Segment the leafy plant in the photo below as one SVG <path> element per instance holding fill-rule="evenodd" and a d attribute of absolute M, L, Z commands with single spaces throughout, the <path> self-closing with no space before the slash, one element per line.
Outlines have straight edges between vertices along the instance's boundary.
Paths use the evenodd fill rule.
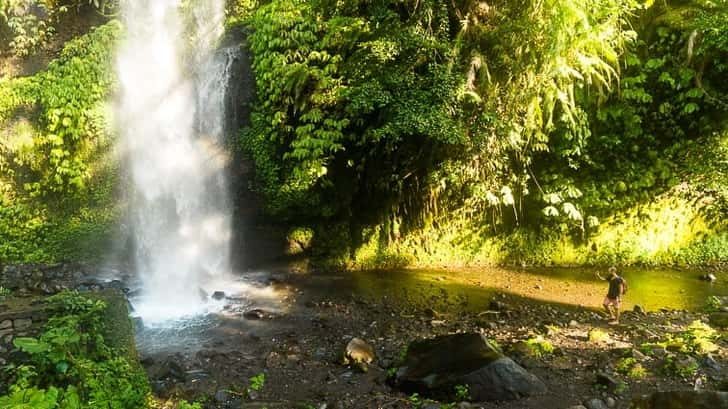
<path fill-rule="evenodd" d="M 112 145 L 109 113 L 105 101 L 115 84 L 112 53 L 122 26 L 117 22 L 111 22 L 67 43 L 64 49 L 46 70 L 30 77 L 0 80 L 0 123 L 8 137 L 0 140 L 0 260 L 7 262 L 52 262 L 72 259 L 76 260 L 90 258 L 89 254 L 98 254 L 118 216 L 113 196 L 117 163 L 106 157 Z"/>
<path fill-rule="evenodd" d="M 21 337 L 14 339 L 14 346 L 31 356 L 29 362 L 16 367 L 14 381 L 10 388 L 10 394 L 0 397 L 0 406 L 17 409 L 29 407 L 40 408 L 75 408 L 90 404 L 94 407 L 140 408 L 145 407 L 149 386 L 141 368 L 135 367 L 123 357 L 116 355 L 114 350 L 108 347 L 102 335 L 104 326 L 103 313 L 106 307 L 105 302 L 82 297 L 76 292 L 67 291 L 48 298 L 51 315 L 40 338 Z"/>
<path fill-rule="evenodd" d="M 643 378 L 647 375 L 647 371 L 635 358 L 631 357 L 624 357 L 618 361 L 615 367 L 616 371 L 631 378 L 637 378 L 635 379 Z"/>
<path fill-rule="evenodd" d="M 470 400 L 470 393 L 469 386 L 467 385 L 455 385 L 454 389 L 455 391 L 455 399 L 458 401 L 466 401 Z"/>
<path fill-rule="evenodd" d="M 592 328 L 588 333 L 588 338 L 589 342 L 596 343 L 602 343 L 606 342 L 610 340 L 610 337 L 608 333 L 603 331 L 600 329 L 596 328 Z"/>
<path fill-rule="evenodd" d="M 666 356 L 663 366 L 663 370 L 668 374 L 672 374 L 681 377 L 685 378 L 689 378 L 693 377 L 699 368 L 699 364 L 694 360 L 690 360 L 689 358 L 685 357 L 681 360 L 674 356 Z"/>
<path fill-rule="evenodd" d="M 247 389 L 249 394 L 252 391 L 258 392 L 262 390 L 265 384 L 265 374 L 262 372 L 255 375 L 249 379 L 249 385 Z"/>
<path fill-rule="evenodd" d="M 707 312 L 714 312 L 720 310 L 722 303 L 720 299 L 716 296 L 709 296 L 706 300 L 706 304 L 705 308 Z"/>
<path fill-rule="evenodd" d="M 526 340 L 526 345 L 528 345 L 532 352 L 534 356 L 540 357 L 546 355 L 552 354 L 555 348 L 551 342 L 546 339 L 541 335 Z"/>

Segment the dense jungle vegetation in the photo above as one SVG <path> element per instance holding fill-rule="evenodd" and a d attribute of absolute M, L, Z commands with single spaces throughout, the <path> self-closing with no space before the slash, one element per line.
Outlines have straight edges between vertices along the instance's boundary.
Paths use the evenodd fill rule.
<path fill-rule="evenodd" d="M 725 264 L 728 259 L 727 100 L 728 6 L 724 1 L 639 2 L 630 0 L 467 1 L 401 0 L 355 1 L 243 0 L 229 3 L 229 28 L 246 27 L 257 87 L 252 117 L 232 145 L 253 160 L 258 179 L 253 188 L 261 194 L 269 218 L 288 227 L 292 253 L 303 252 L 338 266 L 497 264 Z M 99 259 L 123 216 L 123 176 L 113 152 L 113 48 L 121 33 L 114 1 L 7 0 L 2 2 L 3 77 L 0 81 L 0 215 L 0 261 L 5 262 Z M 44 54 L 53 62 L 24 71 L 11 68 Z"/>
<path fill-rule="evenodd" d="M 243 132 L 242 144 L 254 157 L 269 212 L 305 227 L 291 232 L 294 240 L 328 247 L 347 242 L 340 254 L 366 264 L 419 262 L 425 264 L 482 262 L 557 263 L 702 263 L 725 262 L 726 160 L 726 89 L 720 81 L 726 68 L 726 5 L 722 2 L 641 3 L 629 1 L 546 2 L 402 1 L 307 1 L 273 1 L 257 9 L 250 19 L 254 32 L 250 39 L 260 99 L 250 128 Z"/>

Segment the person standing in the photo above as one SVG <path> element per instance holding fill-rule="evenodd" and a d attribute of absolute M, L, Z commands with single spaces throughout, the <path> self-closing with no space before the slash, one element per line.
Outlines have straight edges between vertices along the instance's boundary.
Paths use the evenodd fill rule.
<path fill-rule="evenodd" d="M 598 273 L 597 276 L 601 279 L 609 282 L 608 292 L 602 305 L 609 315 L 610 319 L 609 324 L 618 324 L 620 317 L 620 311 L 619 309 L 622 296 L 627 292 L 627 284 L 624 278 L 617 274 L 617 269 L 613 266 L 608 269 L 609 276 L 605 278 Z"/>

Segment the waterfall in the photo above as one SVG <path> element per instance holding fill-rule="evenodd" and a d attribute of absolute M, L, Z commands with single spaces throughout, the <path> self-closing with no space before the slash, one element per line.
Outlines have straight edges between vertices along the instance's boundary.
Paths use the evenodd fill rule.
<path fill-rule="evenodd" d="M 224 0 L 123 0 L 121 4 L 126 30 L 126 38 L 119 51 L 117 64 L 120 83 L 118 114 L 122 143 L 133 187 L 129 218 L 134 237 L 135 267 L 142 283 L 142 295 L 134 307 L 145 323 L 160 322 L 206 312 L 212 305 L 204 294 L 210 281 L 229 273 L 231 229 L 231 207 L 227 183 L 228 154 L 224 142 L 225 92 L 236 48 L 216 50 L 223 32 Z"/>

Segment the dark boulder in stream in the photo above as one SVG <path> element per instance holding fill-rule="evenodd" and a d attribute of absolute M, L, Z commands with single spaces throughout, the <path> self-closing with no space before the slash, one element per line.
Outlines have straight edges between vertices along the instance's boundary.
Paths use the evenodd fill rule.
<path fill-rule="evenodd" d="M 724 392 L 701 390 L 685 390 L 683 391 L 668 391 L 656 392 L 651 395 L 635 400 L 632 404 L 632 409 L 728 409 L 728 392 Z"/>
<path fill-rule="evenodd" d="M 419 393 L 425 396 L 440 398 L 452 397 L 456 385 L 467 385 L 472 400 L 479 401 L 502 401 L 515 399 L 545 392 L 546 388 L 542 381 L 502 354 L 481 335 L 476 333 L 468 333 L 443 336 L 410 343 L 403 363 L 396 373 L 395 384 L 401 389 L 409 393 Z"/>

